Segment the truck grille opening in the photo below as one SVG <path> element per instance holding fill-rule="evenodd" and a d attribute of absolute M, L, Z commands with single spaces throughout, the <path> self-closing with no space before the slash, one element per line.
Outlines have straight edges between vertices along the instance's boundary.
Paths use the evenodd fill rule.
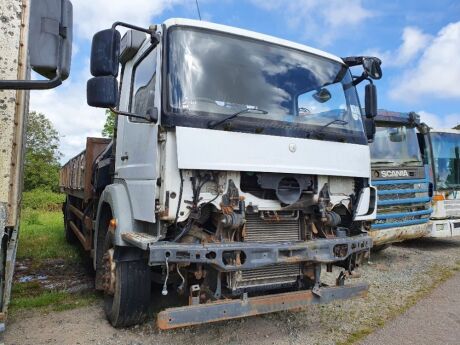
<path fill-rule="evenodd" d="M 393 227 L 399 227 L 425 223 L 428 222 L 431 213 L 428 192 L 428 184 L 426 180 L 420 178 L 420 181 L 415 183 L 400 183 L 396 180 L 392 183 L 388 184 L 380 183 L 385 181 L 374 181 L 374 185 L 378 187 L 378 201 L 377 218 L 372 227 L 374 229 L 385 229 Z"/>

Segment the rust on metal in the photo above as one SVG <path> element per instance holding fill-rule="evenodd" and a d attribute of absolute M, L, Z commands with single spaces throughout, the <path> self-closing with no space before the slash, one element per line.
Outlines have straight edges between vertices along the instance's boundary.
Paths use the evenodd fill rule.
<path fill-rule="evenodd" d="M 381 229 L 368 231 L 368 235 L 372 237 L 374 245 L 380 245 L 389 243 L 400 242 L 411 239 L 421 238 L 429 233 L 429 229 L 428 224 L 421 224 L 419 225 L 413 225 L 401 227 L 385 229 Z"/>
<path fill-rule="evenodd" d="M 159 329 L 165 330 L 195 325 L 203 323 L 208 323 L 276 312 L 288 310 L 299 310 L 309 305 L 315 304 L 326 303 L 339 299 L 366 296 L 368 288 L 367 284 L 358 284 L 351 286 L 329 287 L 321 288 L 322 295 L 319 297 L 314 295 L 311 290 L 284 293 L 253 297 L 249 298 L 245 296 L 241 299 L 231 299 L 202 304 L 194 304 L 189 306 L 166 309 L 158 314 L 157 319 L 157 325 Z"/>
<path fill-rule="evenodd" d="M 70 226 L 73 232 L 82 244 L 85 250 L 87 251 L 91 249 L 91 245 L 90 240 L 89 240 L 86 238 L 85 237 L 77 226 L 74 222 L 70 220 L 69 223 Z"/>
<path fill-rule="evenodd" d="M 69 194 L 74 195 L 86 201 L 94 197 L 93 192 L 94 194 L 91 184 L 92 167 L 96 159 L 107 147 L 110 143 L 112 139 L 102 138 L 96 138 L 88 137 L 86 145 L 86 150 L 82 152 L 73 158 L 61 168 L 60 173 L 59 185 L 62 191 L 64 191 Z"/>
<path fill-rule="evenodd" d="M 116 263 L 114 259 L 114 250 L 115 249 L 111 248 L 104 254 L 103 259 L 104 270 L 103 281 L 103 289 L 107 294 L 111 295 L 115 295 L 116 277 Z"/>

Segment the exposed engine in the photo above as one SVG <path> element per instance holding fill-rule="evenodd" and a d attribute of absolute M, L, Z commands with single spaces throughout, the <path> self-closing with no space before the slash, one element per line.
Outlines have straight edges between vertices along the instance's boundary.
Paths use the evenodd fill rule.
<path fill-rule="evenodd" d="M 165 236 L 166 240 L 181 243 L 193 244 L 246 242 L 247 243 L 274 243 L 310 241 L 323 238 L 329 239 L 354 235 L 361 233 L 362 223 L 352 221 L 353 208 L 363 181 L 352 178 L 269 173 L 237 173 L 188 171 L 181 173 L 181 190 L 174 221 L 169 223 Z M 254 292 L 271 289 L 314 288 L 315 284 L 319 284 L 319 275 L 322 265 L 306 262 L 293 262 L 271 265 L 260 268 L 223 272 L 207 265 L 197 264 L 174 266 L 168 268 L 173 274 L 177 273 L 181 292 L 188 285 L 205 292 L 201 298 L 217 298 L 223 295 L 235 296 L 247 292 Z M 225 264 L 234 265 L 241 265 L 246 259 L 243 251 L 229 251 L 223 258 Z M 355 264 L 355 256 L 350 256 L 345 260 L 334 263 L 351 271 Z M 347 248 L 336 247 L 334 254 L 338 257 L 347 257 Z"/>

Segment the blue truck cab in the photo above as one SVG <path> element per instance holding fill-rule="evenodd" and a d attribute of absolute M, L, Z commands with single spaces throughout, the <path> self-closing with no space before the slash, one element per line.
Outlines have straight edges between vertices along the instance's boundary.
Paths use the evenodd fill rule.
<path fill-rule="evenodd" d="M 431 202 L 433 192 L 430 169 L 424 158 L 423 150 L 424 144 L 424 136 L 430 129 L 420 121 L 420 117 L 414 113 L 405 113 L 379 110 L 375 119 L 376 129 L 374 141 L 370 143 L 371 155 L 372 184 L 378 189 L 377 217 L 369 232 L 374 242 L 374 250 L 382 250 L 392 243 L 422 237 L 429 233 L 429 222 L 432 211 Z"/>

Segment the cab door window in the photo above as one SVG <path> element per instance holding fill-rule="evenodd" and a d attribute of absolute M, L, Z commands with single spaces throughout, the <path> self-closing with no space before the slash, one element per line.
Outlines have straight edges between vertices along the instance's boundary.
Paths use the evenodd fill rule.
<path fill-rule="evenodd" d="M 139 61 L 134 68 L 132 85 L 132 89 L 130 107 L 130 111 L 136 115 L 148 117 L 148 112 L 151 112 L 154 107 L 156 78 L 157 50 L 153 49 L 145 54 Z M 143 121 L 136 118 L 131 118 L 131 121 Z"/>

